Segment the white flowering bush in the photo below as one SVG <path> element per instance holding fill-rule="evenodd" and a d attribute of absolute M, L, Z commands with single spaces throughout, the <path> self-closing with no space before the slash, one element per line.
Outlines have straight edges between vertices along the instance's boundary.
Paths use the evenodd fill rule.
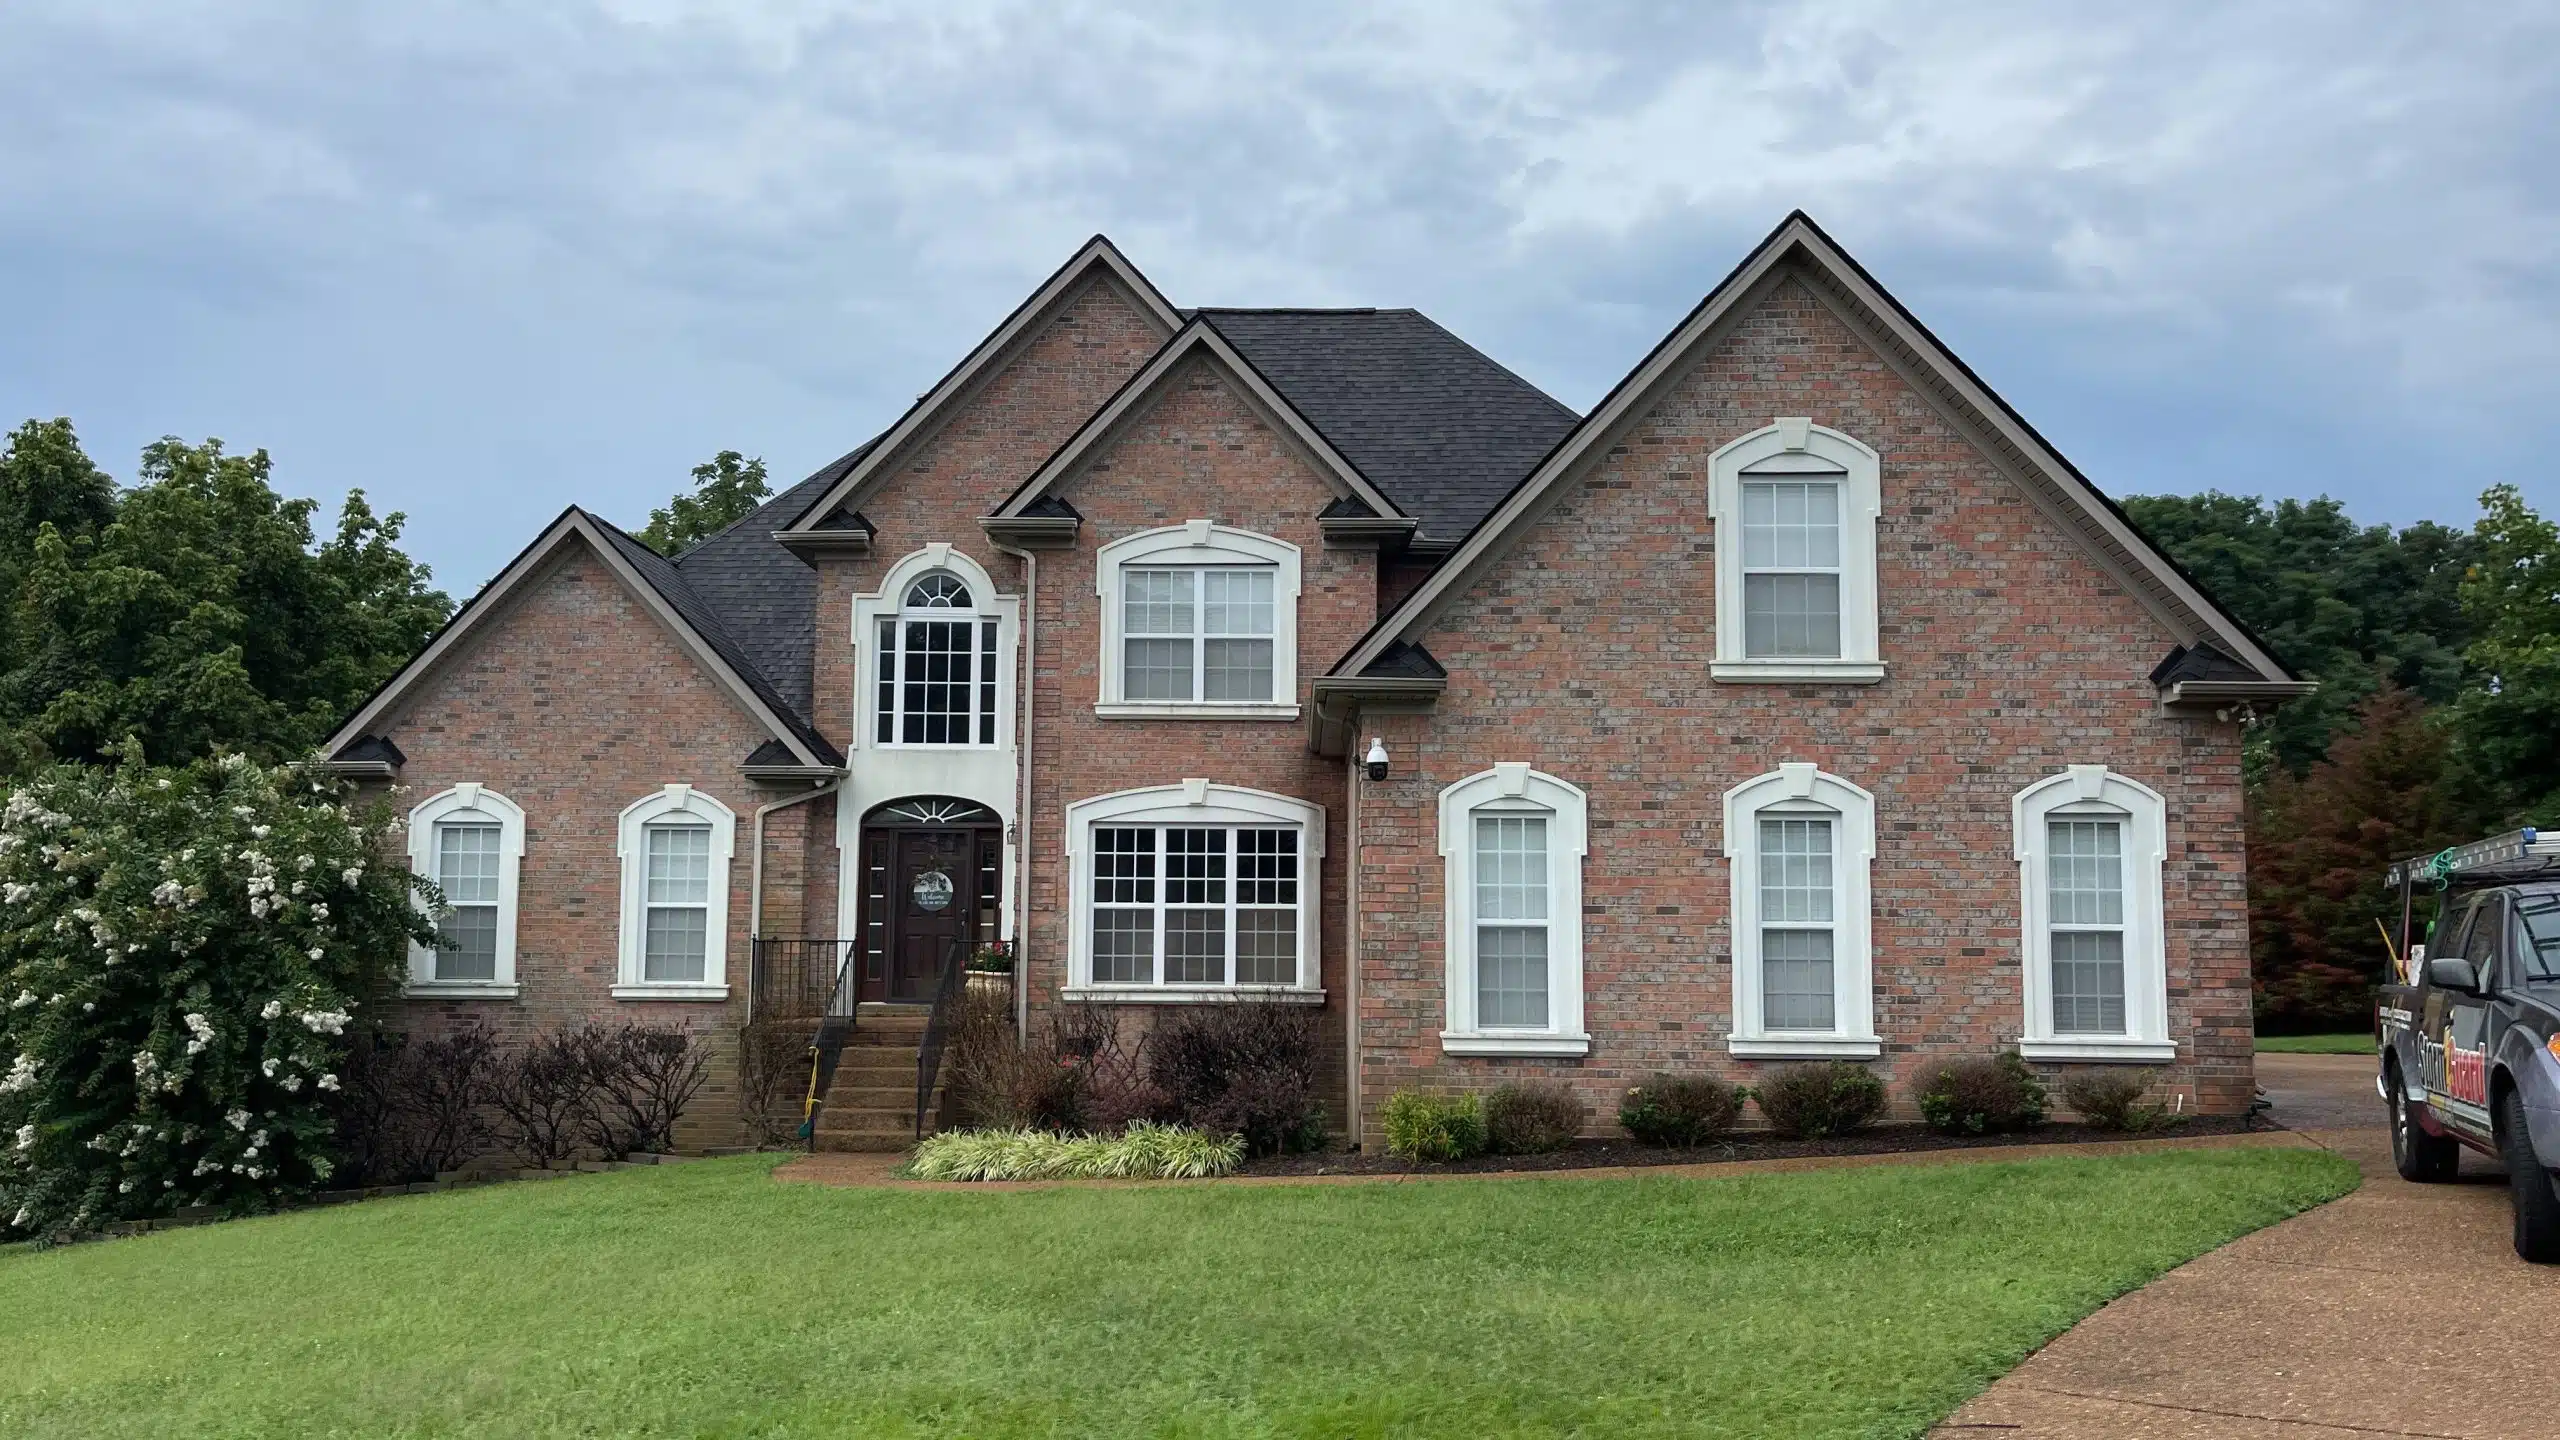
<path fill-rule="evenodd" d="M 0 799 L 0 1238 L 54 1235 L 203 1204 L 249 1211 L 324 1185 L 335 1169 L 331 1116 L 349 1029 L 360 1004 L 398 971 L 411 938 L 431 936 L 404 866 L 381 863 L 382 842 L 397 826 L 382 809 L 358 816 L 345 785 L 307 767 L 262 768 L 236 756 L 156 770 L 132 753 L 114 767 L 59 766 L 24 778 Z"/>

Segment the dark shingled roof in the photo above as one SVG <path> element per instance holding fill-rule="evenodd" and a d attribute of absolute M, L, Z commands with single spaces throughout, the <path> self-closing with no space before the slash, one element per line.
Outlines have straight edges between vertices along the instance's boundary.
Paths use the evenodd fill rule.
<path fill-rule="evenodd" d="M 805 720 L 812 712 L 815 579 L 813 568 L 770 538 L 804 512 L 871 447 L 869 442 L 777 495 L 754 512 L 678 556 L 674 566 L 701 601 L 719 614 L 760 677 L 784 698 L 790 713 Z"/>
<path fill-rule="evenodd" d="M 807 671 L 802 669 L 802 702 L 797 705 L 779 690 L 718 609 L 701 595 L 678 567 L 609 522 L 589 514 L 599 529 L 641 576 L 747 684 L 764 704 L 774 711 L 814 753 L 829 764 L 841 764 L 843 755 L 812 727 L 806 718 Z M 776 632 L 797 631 L 805 656 L 813 637 L 814 574 L 801 565 L 805 585 L 795 624 L 773 624 L 759 638 L 771 642 Z"/>
<path fill-rule="evenodd" d="M 2257 671 L 2207 644 L 2200 642 L 2194 645 L 2176 647 L 2151 671 L 2150 680 L 2155 687 L 2163 687 L 2182 681 L 2255 681 L 2263 678 Z"/>
<path fill-rule="evenodd" d="M 1576 414 L 1413 309 L 1255 310 L 1210 308 L 1194 312 L 1208 320 L 1339 452 L 1419 523 L 1422 539 L 1453 543 L 1470 531 L 1579 421 Z"/>
<path fill-rule="evenodd" d="M 405 764 L 405 754 L 389 739 L 368 734 L 360 737 L 338 752 L 332 759 L 344 762 L 378 761 L 397 767 Z"/>
<path fill-rule="evenodd" d="M 1419 644 L 1400 642 L 1385 651 L 1361 672 L 1363 676 L 1426 679 L 1446 679 L 1448 674 L 1444 667 Z"/>

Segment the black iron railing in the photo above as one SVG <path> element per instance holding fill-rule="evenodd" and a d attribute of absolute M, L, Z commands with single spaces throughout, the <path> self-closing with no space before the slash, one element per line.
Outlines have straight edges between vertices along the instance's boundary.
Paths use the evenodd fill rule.
<path fill-rule="evenodd" d="M 923 1139 L 929 1106 L 961 993 L 965 985 L 966 966 L 963 944 L 955 938 L 946 950 L 926 1028 L 919 1044 L 915 1126 L 916 1139 Z"/>
<path fill-rule="evenodd" d="M 817 1019 L 851 1002 L 851 992 L 840 983 L 859 946 L 851 940 L 758 937 L 751 943 L 750 1018 L 761 1020 Z"/>

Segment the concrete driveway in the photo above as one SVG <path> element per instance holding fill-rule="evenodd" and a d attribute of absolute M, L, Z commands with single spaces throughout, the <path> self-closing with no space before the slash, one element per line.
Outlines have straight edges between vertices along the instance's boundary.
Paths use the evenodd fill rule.
<path fill-rule="evenodd" d="M 1931 1433 L 1943 1437 L 2213 1437 L 2217 1440 L 2299 1440 L 2340 1436 L 2545 1437 L 2560 1435 L 2560 1267 L 2529 1267 L 2513 1257 L 2503 1172 L 2466 1152 L 2458 1183 L 2423 1187 L 2400 1181 L 2392 1167 L 2371 1057 L 2258 1055 L 2258 1077 L 2282 1122 L 2359 1163 L 2366 1181 L 2357 1193 L 2206 1255 L 2109 1305 L 2021 1365 Z"/>

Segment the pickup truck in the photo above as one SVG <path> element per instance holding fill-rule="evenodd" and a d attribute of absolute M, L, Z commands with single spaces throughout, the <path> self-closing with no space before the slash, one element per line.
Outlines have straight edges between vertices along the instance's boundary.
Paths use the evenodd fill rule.
<path fill-rule="evenodd" d="M 2403 891 L 2401 944 L 2392 956 L 2402 979 L 2382 987 L 2377 1000 L 2378 1088 L 2388 1107 L 2394 1162 L 2402 1178 L 2423 1184 L 2450 1180 L 2464 1146 L 2503 1162 L 2510 1178 L 2516 1253 L 2531 1263 L 2560 1263 L 2560 998 L 2560 839 L 2529 830 L 2392 866 L 2390 881 Z M 2409 920 L 2420 881 L 2440 884 L 2438 914 L 2426 944 L 2411 944 Z"/>

